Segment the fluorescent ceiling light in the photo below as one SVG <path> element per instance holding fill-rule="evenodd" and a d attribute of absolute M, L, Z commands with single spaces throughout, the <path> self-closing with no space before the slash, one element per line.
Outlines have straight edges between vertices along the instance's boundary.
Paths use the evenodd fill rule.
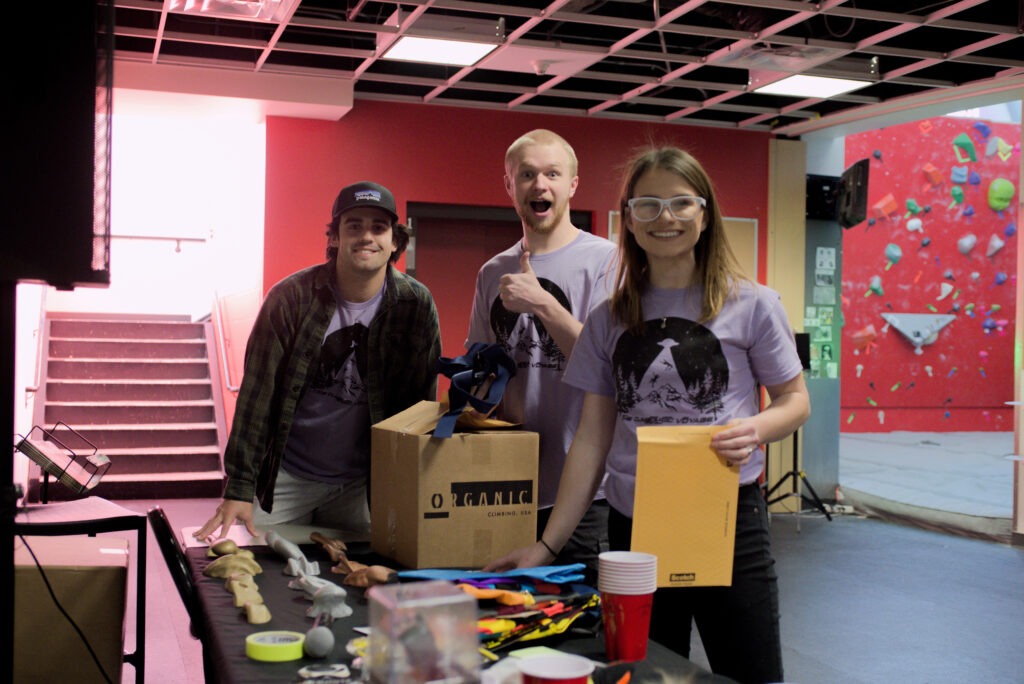
<path fill-rule="evenodd" d="M 505 37 L 504 19 L 489 20 L 429 14 L 418 17 L 392 44 L 385 34 L 378 34 L 378 50 L 383 50 L 381 59 L 458 66 L 472 66 L 489 54 L 503 42 Z M 403 24 L 401 10 L 396 10 L 384 25 L 399 27 Z"/>
<path fill-rule="evenodd" d="M 399 38 L 394 44 L 382 57 L 383 59 L 460 66 L 470 66 L 475 64 L 497 47 L 496 43 L 492 44 L 435 38 L 426 38 L 406 35 Z"/>
<path fill-rule="evenodd" d="M 172 12 L 228 19 L 245 20 L 280 23 L 289 18 L 300 0 L 165 0 L 168 11 Z"/>
<path fill-rule="evenodd" d="M 870 85 L 872 81 L 817 76 L 799 75 L 790 76 L 754 89 L 756 93 L 801 97 L 828 98 L 855 90 Z"/>

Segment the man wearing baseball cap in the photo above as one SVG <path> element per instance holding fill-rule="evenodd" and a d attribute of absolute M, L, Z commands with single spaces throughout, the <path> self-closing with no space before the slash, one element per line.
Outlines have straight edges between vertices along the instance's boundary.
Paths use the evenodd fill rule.
<path fill-rule="evenodd" d="M 438 318 L 433 298 L 425 286 L 392 266 L 409 243 L 407 228 L 399 222 L 393 193 L 377 183 L 362 181 L 342 188 L 334 203 L 327 233 L 327 261 L 286 277 L 268 292 L 249 338 L 245 354 L 245 369 L 224 460 L 227 479 L 224 497 L 215 514 L 194 536 L 203 539 L 225 536 L 236 521 L 243 522 L 251 534 L 270 524 L 316 525 L 343 531 L 346 542 L 369 539 L 368 478 L 370 467 L 370 426 L 422 400 L 436 399 L 436 364 L 441 348 Z"/>

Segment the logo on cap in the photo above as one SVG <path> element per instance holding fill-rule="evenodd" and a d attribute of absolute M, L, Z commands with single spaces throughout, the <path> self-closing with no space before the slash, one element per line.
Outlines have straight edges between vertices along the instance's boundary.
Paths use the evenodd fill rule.
<path fill-rule="evenodd" d="M 381 202 L 381 194 L 379 191 L 366 189 L 364 190 L 357 190 L 354 194 L 354 201 L 358 202 L 366 201 Z"/>

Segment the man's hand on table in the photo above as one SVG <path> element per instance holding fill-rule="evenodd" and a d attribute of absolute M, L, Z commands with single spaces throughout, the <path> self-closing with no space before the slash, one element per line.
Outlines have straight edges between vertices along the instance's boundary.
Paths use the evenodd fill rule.
<path fill-rule="evenodd" d="M 232 526 L 238 521 L 243 523 L 250 534 L 257 537 L 258 533 L 253 520 L 253 503 L 229 499 L 224 499 L 218 507 L 215 515 L 200 528 L 193 533 L 194 537 L 207 542 L 217 539 L 227 537 Z M 219 526 L 220 534 L 214 534 Z"/>

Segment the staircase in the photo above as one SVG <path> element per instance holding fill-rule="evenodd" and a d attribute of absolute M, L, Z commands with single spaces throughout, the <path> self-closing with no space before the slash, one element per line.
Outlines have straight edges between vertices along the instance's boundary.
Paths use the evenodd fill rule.
<path fill-rule="evenodd" d="M 88 441 L 110 459 L 110 467 L 90 494 L 108 499 L 215 498 L 222 494 L 223 478 L 221 456 L 225 430 L 220 381 L 211 324 L 174 317 L 73 317 L 69 314 L 50 314 L 46 326 L 44 379 L 36 397 L 35 424 L 47 430 L 62 422 L 81 435 L 84 441 L 61 427 L 55 432 L 58 439 L 81 456 L 94 452 Z M 45 496 L 51 501 L 79 496 L 51 478 Z M 33 465 L 27 500 L 40 501 L 43 477 L 39 468 Z"/>

